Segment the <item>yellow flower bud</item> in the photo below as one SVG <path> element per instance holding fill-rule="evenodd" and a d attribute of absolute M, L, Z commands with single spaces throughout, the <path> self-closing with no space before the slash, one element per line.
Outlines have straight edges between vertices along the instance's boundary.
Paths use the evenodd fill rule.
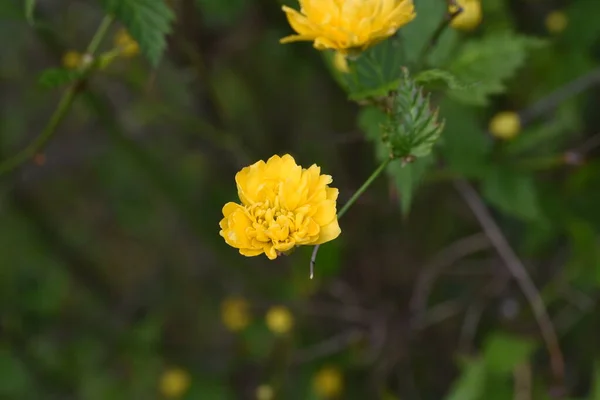
<path fill-rule="evenodd" d="M 323 368 L 317 372 L 312 381 L 313 388 L 316 394 L 324 398 L 333 398 L 338 396 L 342 393 L 344 384 L 343 380 L 343 376 L 340 370 L 334 367 L 329 366 Z"/>
<path fill-rule="evenodd" d="M 292 327 L 294 322 L 293 317 L 291 313 L 286 307 L 280 306 L 276 306 L 269 309 L 266 315 L 266 323 L 269 329 L 273 332 L 277 334 L 282 334 L 286 333 L 290 331 Z"/>
<path fill-rule="evenodd" d="M 516 136 L 520 132 L 521 128 L 521 123 L 519 115 L 515 112 L 505 111 L 497 114 L 492 118 L 489 124 L 489 130 L 492 135 L 498 138 L 503 139 L 510 139 Z"/>
<path fill-rule="evenodd" d="M 340 52 L 336 52 L 334 56 L 334 65 L 335 67 L 339 72 L 346 73 L 350 72 L 348 64 L 346 57 L 343 53 Z"/>
<path fill-rule="evenodd" d="M 471 31 L 478 27 L 482 20 L 482 8 L 479 0 L 457 0 L 457 3 L 462 7 L 463 11 L 451 21 L 450 25 L 455 29 L 463 31 Z M 452 13 L 456 11 L 453 6 L 448 10 Z"/>
<path fill-rule="evenodd" d="M 548 31 L 553 34 L 558 34 L 564 31 L 568 24 L 568 18 L 564 12 L 560 11 L 554 11 L 547 15 L 545 21 L 545 25 Z"/>
<path fill-rule="evenodd" d="M 221 316 L 224 326 L 229 330 L 233 332 L 240 331 L 246 328 L 250 322 L 251 317 L 249 310 L 249 304 L 244 298 L 232 297 L 224 300 L 221 306 Z"/>
<path fill-rule="evenodd" d="M 258 386 L 256 390 L 256 399 L 259 400 L 273 400 L 274 398 L 274 392 L 271 386 L 266 384 L 265 384 Z"/>
<path fill-rule="evenodd" d="M 165 398 L 172 399 L 180 398 L 189 388 L 191 382 L 191 378 L 188 372 L 180 368 L 173 368 L 164 372 L 160 381 L 160 392 Z"/>
<path fill-rule="evenodd" d="M 140 52 L 139 45 L 129 34 L 125 29 L 121 29 L 115 34 L 114 41 L 114 45 L 120 49 L 120 54 L 125 57 L 132 57 L 137 55 Z"/>
<path fill-rule="evenodd" d="M 75 51 L 68 51 L 63 55 L 62 60 L 62 64 L 65 68 L 72 69 L 76 69 L 80 67 L 82 63 L 83 58 L 81 54 Z"/>

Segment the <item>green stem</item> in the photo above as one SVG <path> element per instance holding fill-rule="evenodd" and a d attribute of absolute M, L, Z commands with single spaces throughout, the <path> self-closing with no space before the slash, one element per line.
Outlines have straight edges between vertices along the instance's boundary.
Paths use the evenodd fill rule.
<path fill-rule="evenodd" d="M 92 69 L 96 67 L 96 63 L 91 63 L 85 66 L 81 72 L 81 76 L 74 82 L 70 86 L 63 94 L 54 112 L 42 132 L 28 145 L 22 150 L 16 154 L 0 163 L 0 175 L 7 173 L 26 162 L 43 148 L 48 141 L 54 134 L 59 126 L 66 116 L 72 105 L 80 89 L 82 83 L 87 77 Z M 106 33 L 112 21 L 112 17 L 106 15 L 93 37 L 86 51 L 88 55 L 92 56 L 99 46 Z"/>
<path fill-rule="evenodd" d="M 381 173 L 385 170 L 388 165 L 393 159 L 388 157 L 371 175 L 363 184 L 353 195 L 337 214 L 337 218 L 340 219 L 356 201 L 366 190 Z M 314 278 L 314 266 L 316 263 L 316 257 L 321 244 L 314 247 L 310 262 L 310 279 Z"/>
<path fill-rule="evenodd" d="M 340 219 L 356 201 L 366 190 L 380 174 L 384 171 L 387 166 L 392 160 L 392 158 L 387 158 L 372 174 L 345 204 L 342 208 L 337 214 L 337 218 Z"/>

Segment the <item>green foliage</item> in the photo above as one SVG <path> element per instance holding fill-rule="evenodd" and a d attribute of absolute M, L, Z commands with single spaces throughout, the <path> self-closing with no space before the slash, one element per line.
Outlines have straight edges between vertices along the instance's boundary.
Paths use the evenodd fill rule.
<path fill-rule="evenodd" d="M 513 169 L 511 167 L 496 165 L 487 169 L 483 178 L 482 189 L 483 194 L 489 202 L 504 212 L 518 218 L 526 220 L 532 220 L 540 218 L 541 214 L 539 204 L 539 200 L 535 183 L 533 176 L 527 174 Z"/>
<path fill-rule="evenodd" d="M 458 81 L 458 79 L 451 72 L 440 69 L 430 69 L 417 73 L 414 78 L 415 82 L 421 84 L 429 89 L 443 89 L 458 90 L 458 91 L 467 89 L 473 85 L 466 85 Z"/>
<path fill-rule="evenodd" d="M 514 368 L 520 364 L 527 361 L 537 346 L 536 341 L 502 333 L 496 333 L 487 337 L 483 351 L 483 358 L 485 362 L 486 369 L 491 373 L 499 375 L 506 375 L 511 374 Z"/>
<path fill-rule="evenodd" d="M 479 400 L 485 392 L 485 387 L 487 376 L 485 360 L 481 359 L 475 359 L 471 360 L 466 360 L 461 373 L 457 380 L 453 384 L 449 393 L 445 398 L 445 400 Z"/>
<path fill-rule="evenodd" d="M 502 93 L 506 90 L 505 82 L 513 77 L 520 67 L 524 65 L 528 50 L 541 46 L 544 42 L 538 39 L 507 33 L 490 34 L 480 39 L 474 39 L 466 42 L 462 45 L 457 54 L 447 67 L 448 71 L 460 81 L 473 86 L 466 90 L 451 89 L 448 93 L 452 98 L 463 103 L 481 106 L 487 105 L 489 96 Z"/>
<path fill-rule="evenodd" d="M 43 71 L 38 78 L 38 84 L 46 89 L 50 89 L 62 86 L 69 84 L 73 82 L 82 76 L 81 72 L 77 70 L 72 70 L 64 68 L 51 68 Z"/>
<path fill-rule="evenodd" d="M 32 25 L 34 24 L 34 12 L 36 4 L 36 0 L 25 0 L 25 16 L 29 24 Z"/>
<path fill-rule="evenodd" d="M 118 20 L 123 23 L 131 35 L 139 44 L 141 51 L 148 59 L 153 66 L 157 66 L 166 47 L 166 36 L 171 32 L 172 26 L 175 16 L 173 12 L 166 2 L 161 0 L 101 0 L 106 12 L 112 14 Z"/>
<path fill-rule="evenodd" d="M 389 97 L 389 117 L 382 127 L 382 139 L 389 149 L 390 155 L 408 162 L 413 158 L 423 157 L 429 154 L 443 131 L 443 122 L 438 121 L 438 110 L 432 110 L 429 99 L 416 84 L 409 75 L 407 70 L 404 70 L 404 76 L 397 88 Z"/>
<path fill-rule="evenodd" d="M 407 61 L 411 66 L 419 63 L 424 51 L 435 31 L 442 22 L 446 11 L 446 4 L 444 1 L 432 0 L 415 0 L 414 3 L 417 16 L 414 20 L 400 30 L 399 35 L 401 39 L 403 51 Z M 448 43 L 444 41 L 441 45 L 447 45 Z"/>

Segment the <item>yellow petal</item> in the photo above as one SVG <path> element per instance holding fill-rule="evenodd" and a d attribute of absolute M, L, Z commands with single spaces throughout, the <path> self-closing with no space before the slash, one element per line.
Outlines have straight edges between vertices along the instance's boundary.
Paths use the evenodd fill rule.
<path fill-rule="evenodd" d="M 319 236 L 317 240 L 312 244 L 321 244 L 332 240 L 337 238 L 341 234 L 341 229 L 339 226 L 337 218 L 329 224 L 321 228 Z"/>
<path fill-rule="evenodd" d="M 296 32 L 301 35 L 313 35 L 315 38 L 316 30 L 314 24 L 303 15 L 297 11 L 287 6 L 283 6 L 282 8 L 286 15 L 289 23 L 292 28 Z"/>
<path fill-rule="evenodd" d="M 336 216 L 336 206 L 335 201 L 329 200 L 325 200 L 318 204 L 316 213 L 312 217 L 315 222 L 322 226 L 329 224 Z"/>

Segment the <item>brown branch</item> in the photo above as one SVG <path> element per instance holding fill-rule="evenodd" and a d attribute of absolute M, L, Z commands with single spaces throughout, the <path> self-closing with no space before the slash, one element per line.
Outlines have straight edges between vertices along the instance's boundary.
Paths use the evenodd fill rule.
<path fill-rule="evenodd" d="M 510 245 L 477 192 L 466 180 L 459 179 L 454 181 L 456 188 L 469 206 L 509 271 L 515 279 L 530 305 L 541 332 L 549 354 L 552 371 L 559 384 L 562 386 L 564 382 L 564 360 L 555 329 L 541 296 L 538 290 L 529 275 L 524 265 Z"/>

